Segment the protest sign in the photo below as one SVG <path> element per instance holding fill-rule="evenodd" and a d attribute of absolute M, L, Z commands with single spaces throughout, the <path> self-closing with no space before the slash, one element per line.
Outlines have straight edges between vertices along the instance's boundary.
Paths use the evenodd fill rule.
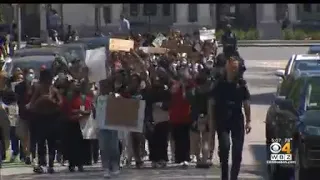
<path fill-rule="evenodd" d="M 155 47 L 161 47 L 163 42 L 163 41 L 167 39 L 163 34 L 159 33 L 156 37 L 152 43 Z"/>
<path fill-rule="evenodd" d="M 145 101 L 141 100 L 133 99 L 129 99 L 118 97 L 118 98 L 108 95 L 103 96 L 98 96 L 96 110 L 96 118 L 98 122 L 99 129 L 107 129 L 124 131 L 135 132 L 143 132 L 144 115 L 145 105 Z"/>
<path fill-rule="evenodd" d="M 215 29 L 211 29 L 209 30 L 199 30 L 200 38 L 201 41 L 216 39 L 215 33 Z"/>
<path fill-rule="evenodd" d="M 109 50 L 112 51 L 122 51 L 129 52 L 131 51 L 129 50 L 134 48 L 134 41 L 130 40 L 126 40 L 114 38 L 110 38 L 109 43 Z"/>
<path fill-rule="evenodd" d="M 99 82 L 99 81 L 107 78 L 106 65 L 106 61 L 107 57 L 106 54 L 106 50 L 107 49 L 104 47 L 99 48 L 90 50 L 87 50 L 86 53 L 85 63 L 88 68 L 88 78 L 90 82 Z"/>
<path fill-rule="evenodd" d="M 187 53 L 192 52 L 192 47 L 189 45 L 181 45 L 177 48 L 177 52 L 180 53 Z"/>
<path fill-rule="evenodd" d="M 93 115 L 91 112 L 90 116 L 80 120 L 80 127 L 82 132 L 83 138 L 84 139 L 97 139 L 97 122 L 94 120 Z"/>
<path fill-rule="evenodd" d="M 179 44 L 178 40 L 167 40 L 169 41 L 165 41 L 163 44 L 163 47 L 171 50 L 173 49 L 177 49 L 178 47 L 178 42 Z"/>
<path fill-rule="evenodd" d="M 196 43 L 194 47 L 194 49 L 198 51 L 199 52 L 201 52 L 201 47 L 200 43 Z"/>
<path fill-rule="evenodd" d="M 162 105 L 161 101 L 160 103 L 158 102 L 159 103 L 154 103 L 153 106 L 153 112 L 152 110 L 153 115 L 153 119 L 155 124 L 157 124 L 163 122 L 170 120 L 169 119 L 168 111 L 164 111 L 161 107 Z"/>
<path fill-rule="evenodd" d="M 140 47 L 138 48 L 144 52 L 144 53 L 151 54 L 164 54 L 168 51 L 167 50 L 166 48 L 154 47 Z"/>

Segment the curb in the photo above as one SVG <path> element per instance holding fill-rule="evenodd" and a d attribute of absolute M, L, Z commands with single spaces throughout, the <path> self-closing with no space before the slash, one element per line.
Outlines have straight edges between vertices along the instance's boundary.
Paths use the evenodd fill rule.
<path fill-rule="evenodd" d="M 261 44 L 268 44 L 266 43 L 273 44 L 310 44 L 315 43 L 319 44 L 320 42 L 320 40 L 238 40 L 239 45 L 240 43 L 243 44 L 241 43 L 248 44 L 254 44 L 252 43 Z"/>
<path fill-rule="evenodd" d="M 239 40 L 238 42 L 238 46 L 241 47 L 281 47 L 301 47 L 308 46 L 319 45 L 320 47 L 320 40 Z M 219 48 L 221 46 L 220 42 L 219 44 Z"/>

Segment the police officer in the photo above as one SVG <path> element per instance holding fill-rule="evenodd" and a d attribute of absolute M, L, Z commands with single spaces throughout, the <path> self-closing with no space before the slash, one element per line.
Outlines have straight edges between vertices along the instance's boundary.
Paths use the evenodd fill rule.
<path fill-rule="evenodd" d="M 242 157 L 242 152 L 244 140 L 244 134 L 251 132 L 251 127 L 250 123 L 251 119 L 250 112 L 250 103 L 249 105 L 250 94 L 245 81 L 241 78 L 239 78 L 239 61 L 232 57 L 226 61 L 225 69 L 220 79 L 216 80 L 215 84 L 210 95 L 211 97 L 210 101 L 213 107 L 212 117 L 213 117 L 211 121 L 209 121 L 211 129 L 210 132 L 213 133 L 213 128 L 215 126 L 217 131 L 219 143 L 219 153 L 222 173 L 221 178 L 223 180 L 228 180 L 229 176 L 228 163 L 230 147 L 230 134 L 231 132 L 232 144 L 232 157 L 231 180 L 237 180 L 240 168 Z M 242 107 L 244 107 L 245 115 L 244 119 L 242 112 Z"/>
<path fill-rule="evenodd" d="M 222 35 L 221 40 L 223 47 L 223 51 L 226 56 L 229 57 L 233 55 L 235 55 L 239 56 L 238 52 L 237 51 L 237 39 L 235 33 L 233 33 L 231 29 L 233 27 L 229 24 L 227 24 L 225 30 L 224 29 L 224 34 Z"/>

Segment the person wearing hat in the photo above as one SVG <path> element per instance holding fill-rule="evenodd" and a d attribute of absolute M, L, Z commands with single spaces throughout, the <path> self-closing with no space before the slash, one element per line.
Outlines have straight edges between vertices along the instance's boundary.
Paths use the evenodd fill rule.
<path fill-rule="evenodd" d="M 225 55 L 229 57 L 233 55 L 237 50 L 237 39 L 235 33 L 232 32 L 232 26 L 229 24 L 227 24 L 224 30 L 224 33 L 221 38 L 221 42 L 223 46 L 223 51 Z"/>

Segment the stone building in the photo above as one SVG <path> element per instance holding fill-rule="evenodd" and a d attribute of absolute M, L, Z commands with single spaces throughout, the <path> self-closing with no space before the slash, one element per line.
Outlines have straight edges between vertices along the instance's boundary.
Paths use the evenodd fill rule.
<path fill-rule="evenodd" d="M 230 18 L 234 28 L 246 30 L 250 28 L 258 29 L 263 39 L 272 39 L 279 38 L 281 33 L 281 21 L 286 15 L 293 24 L 311 20 L 320 20 L 320 6 L 317 4 L 52 4 L 52 7 L 57 10 L 62 17 L 64 26 L 71 25 L 77 29 L 81 36 L 92 36 L 97 29 L 99 29 L 104 32 L 112 31 L 116 31 L 119 21 L 120 14 L 124 13 L 131 24 L 131 29 L 136 32 L 157 31 L 167 32 L 169 28 L 178 28 L 184 32 L 191 32 L 201 27 L 205 26 L 209 28 L 220 28 L 224 26 L 226 17 Z M 40 30 L 46 30 L 46 11 L 45 4 L 22 4 L 22 25 L 23 33 L 35 36 L 39 36 Z"/>

